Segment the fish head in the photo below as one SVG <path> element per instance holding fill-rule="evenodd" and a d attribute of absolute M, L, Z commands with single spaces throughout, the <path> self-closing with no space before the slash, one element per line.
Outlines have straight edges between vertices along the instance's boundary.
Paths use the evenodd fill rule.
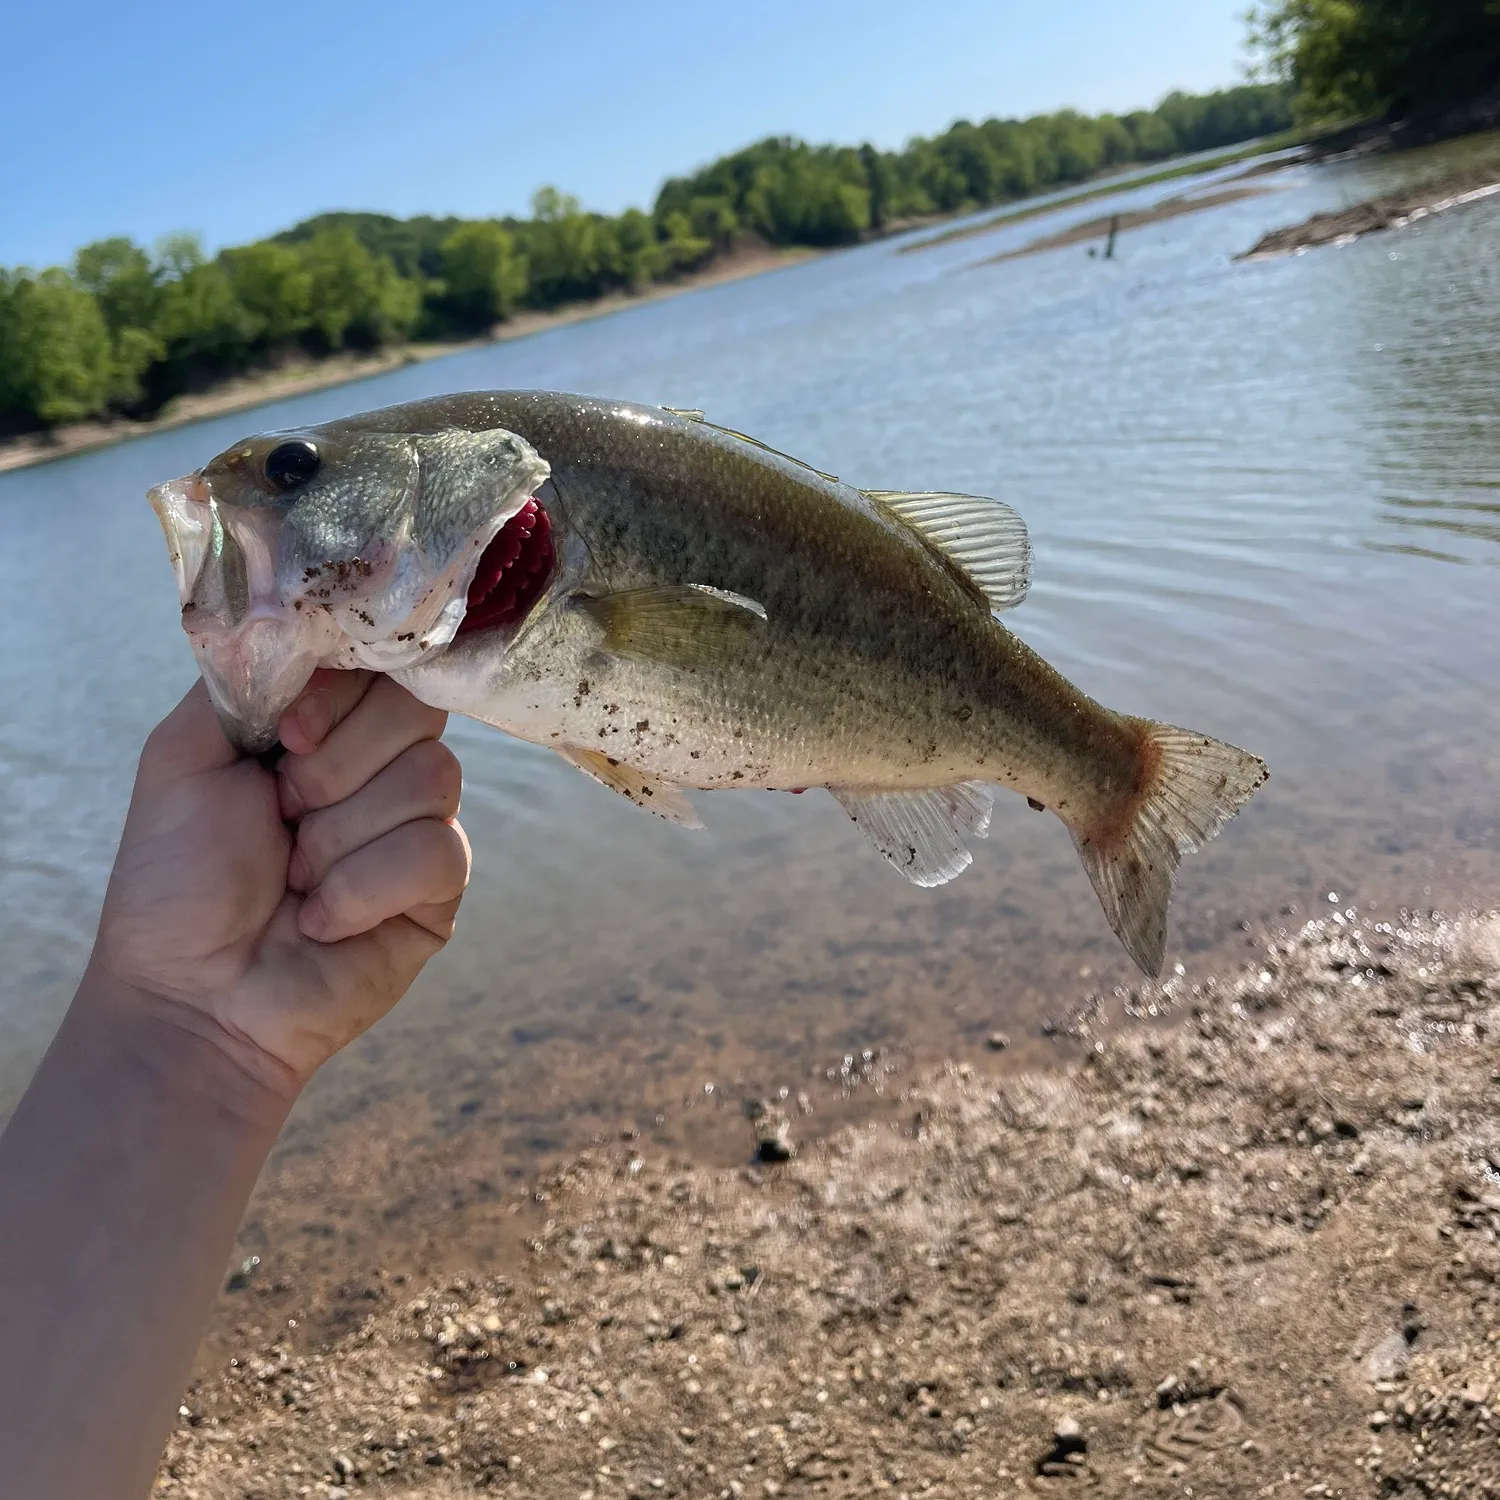
<path fill-rule="evenodd" d="M 278 720 L 319 666 L 393 671 L 414 665 L 448 645 L 466 617 L 469 590 L 487 548 L 548 477 L 548 466 L 522 437 L 504 430 L 407 433 L 334 424 L 270 433 L 239 442 L 193 473 L 150 490 L 149 498 L 166 534 L 181 600 L 183 624 L 226 734 L 240 750 L 255 754 L 274 745 Z"/>

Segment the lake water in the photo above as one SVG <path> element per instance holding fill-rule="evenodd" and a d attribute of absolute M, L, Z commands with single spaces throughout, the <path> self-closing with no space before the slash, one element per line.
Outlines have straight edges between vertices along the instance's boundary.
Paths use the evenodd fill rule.
<path fill-rule="evenodd" d="M 12 629 L 0 676 L 0 1110 L 25 1082 L 83 967 L 140 740 L 192 678 L 163 543 L 143 493 L 249 432 L 464 387 L 551 387 L 693 408 L 863 485 L 995 492 L 1029 518 L 1036 585 L 1012 627 L 1105 704 L 1202 729 L 1263 753 L 1274 778 L 1245 814 L 1183 869 L 1169 955 L 1195 977 L 1238 961 L 1245 932 L 1315 903 L 1490 905 L 1500 884 L 1500 207 L 1495 199 L 1349 246 L 1260 264 L 1234 260 L 1263 233 L 1489 147 L 1471 142 L 1419 157 L 1290 169 L 1249 181 L 1257 195 L 1123 235 L 1112 262 L 1076 246 L 987 266 L 980 262 L 1079 220 L 1207 187 L 1232 171 L 1122 193 L 913 254 L 895 240 L 0 478 L 0 583 Z M 291 1141 L 308 1147 L 378 1111 L 424 1136 L 482 1131 L 517 1172 L 599 1130 L 637 1124 L 712 1151 L 701 1108 L 773 1086 L 847 1092 L 866 1055 L 925 1058 L 973 1051 L 993 1029 L 1013 1032 L 1021 1058 L 1041 1056 L 1043 1024 L 1132 979 L 1060 825 L 1005 797 L 971 871 L 941 891 L 914 890 L 889 872 L 828 797 L 732 793 L 700 798 L 709 832 L 692 835 L 642 815 L 547 753 L 455 721 L 477 870 L 458 937 L 396 1014 L 327 1069 L 300 1108 Z"/>

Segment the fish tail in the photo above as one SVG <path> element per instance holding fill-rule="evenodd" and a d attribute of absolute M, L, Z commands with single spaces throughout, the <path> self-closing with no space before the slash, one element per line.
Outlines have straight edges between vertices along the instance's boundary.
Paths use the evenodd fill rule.
<path fill-rule="evenodd" d="M 1141 719 L 1130 721 L 1141 733 L 1141 767 L 1137 782 L 1124 803 L 1090 827 L 1069 826 L 1075 845 L 1112 928 L 1139 967 L 1153 978 L 1160 975 L 1165 955 L 1167 912 L 1175 874 L 1182 856 L 1203 846 L 1269 777 L 1264 762 L 1248 752 L 1191 731 Z"/>

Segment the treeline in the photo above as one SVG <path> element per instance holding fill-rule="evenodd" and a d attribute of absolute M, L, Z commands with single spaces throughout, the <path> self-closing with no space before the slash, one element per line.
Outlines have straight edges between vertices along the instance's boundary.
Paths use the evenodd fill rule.
<path fill-rule="evenodd" d="M 1251 13 L 1252 35 L 1277 74 L 1292 85 L 1298 118 L 1306 120 L 1354 120 L 1382 116 L 1400 119 L 1471 103 L 1500 88 L 1500 4 L 1495 0 L 1272 0 Z"/>
<path fill-rule="evenodd" d="M 680 276 L 745 240 L 820 247 L 851 243 L 916 218 L 988 206 L 1136 163 L 1228 145 L 1283 129 L 1292 122 L 1289 89 L 1278 85 L 1249 85 L 1203 96 L 1172 93 L 1154 110 L 1091 118 L 1070 110 L 1023 120 L 959 121 L 938 137 L 913 140 L 901 151 L 811 146 L 790 138 L 772 138 L 663 185 L 651 212 L 592 213 L 552 187 L 537 192 L 530 219 L 395 218 L 373 213 L 326 213 L 269 239 L 209 256 L 191 235 L 170 236 L 151 253 L 124 237 L 88 245 L 64 269 L 0 271 L 0 430 L 27 431 L 94 416 L 148 416 L 177 394 L 289 359 L 480 334 L 524 308 L 548 309 Z"/>

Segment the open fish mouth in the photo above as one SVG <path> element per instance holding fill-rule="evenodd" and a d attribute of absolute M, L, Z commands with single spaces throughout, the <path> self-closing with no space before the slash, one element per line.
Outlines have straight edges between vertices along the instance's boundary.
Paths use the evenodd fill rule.
<path fill-rule="evenodd" d="M 514 626 L 524 619 L 548 590 L 556 570 L 557 558 L 550 516 L 534 496 L 506 522 L 482 554 L 467 593 L 465 614 L 456 634 Z"/>

